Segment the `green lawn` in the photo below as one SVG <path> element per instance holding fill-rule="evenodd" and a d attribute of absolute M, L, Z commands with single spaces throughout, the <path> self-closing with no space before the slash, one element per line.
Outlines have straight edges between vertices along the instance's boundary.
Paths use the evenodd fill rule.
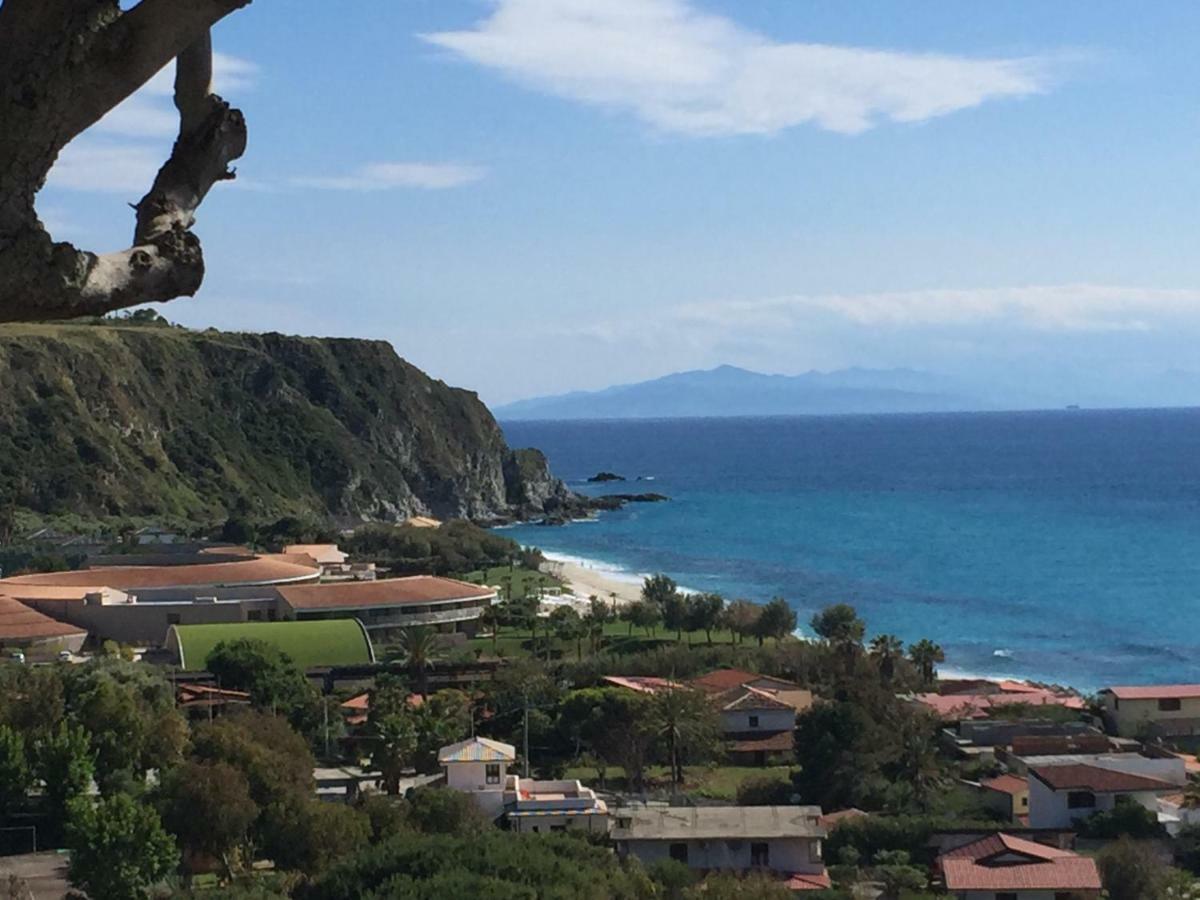
<path fill-rule="evenodd" d="M 768 777 L 789 778 L 791 769 L 786 766 L 743 767 L 739 766 L 685 766 L 683 791 L 710 799 L 727 800 L 736 800 L 737 788 L 742 782 L 751 777 Z M 567 769 L 564 778 L 577 779 L 589 787 L 600 788 L 599 772 L 591 766 L 578 766 Z M 651 790 L 668 790 L 670 786 L 669 771 L 665 766 L 652 766 L 647 768 L 647 787 Z M 629 790 L 624 771 L 619 767 L 610 767 L 605 770 L 605 787 L 610 790 Z"/>
<path fill-rule="evenodd" d="M 617 653 L 634 652 L 677 641 L 677 633 L 665 631 L 660 626 L 649 635 L 642 629 L 634 628 L 631 636 L 628 623 L 616 622 L 606 624 L 599 649 Z M 532 656 L 532 636 L 529 630 L 512 626 L 501 626 L 494 645 L 492 637 L 477 637 L 470 640 L 468 646 L 482 651 L 485 657 L 497 656 L 508 659 Z M 562 641 L 554 637 L 549 637 L 551 655 L 565 659 L 575 659 L 577 652 L 576 641 Z M 681 642 L 685 644 L 705 645 L 708 639 L 703 631 L 690 632 L 684 631 Z M 726 630 L 713 630 L 712 635 L 713 644 L 734 644 L 734 635 Z M 539 656 L 544 653 L 545 630 L 538 628 Z M 590 653 L 590 643 L 586 638 L 581 646 L 585 657 Z M 746 645 L 751 646 L 754 642 L 747 640 Z"/>
<path fill-rule="evenodd" d="M 522 599 L 529 594 L 535 592 L 539 584 L 545 592 L 561 588 L 561 582 L 545 573 L 521 567 L 511 568 L 506 565 L 485 570 L 476 570 L 461 576 L 463 580 L 478 584 L 498 585 L 502 587 L 507 587 L 511 578 L 510 598 Z"/>

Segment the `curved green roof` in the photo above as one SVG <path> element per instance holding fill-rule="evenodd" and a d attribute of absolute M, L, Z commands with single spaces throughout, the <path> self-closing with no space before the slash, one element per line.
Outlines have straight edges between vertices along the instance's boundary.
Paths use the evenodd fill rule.
<path fill-rule="evenodd" d="M 244 638 L 264 641 L 277 647 L 303 668 L 371 663 L 375 661 L 373 649 L 365 629 L 357 619 L 330 619 L 330 620 L 204 624 L 170 626 L 166 645 L 178 653 L 181 669 L 196 671 L 204 669 L 208 655 L 220 643 Z"/>

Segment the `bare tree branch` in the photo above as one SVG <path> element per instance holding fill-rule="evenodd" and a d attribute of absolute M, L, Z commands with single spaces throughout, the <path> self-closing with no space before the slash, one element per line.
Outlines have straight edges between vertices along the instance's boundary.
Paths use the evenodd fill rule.
<path fill-rule="evenodd" d="M 203 280 L 204 262 L 198 238 L 191 232 L 197 209 L 214 183 L 234 177 L 230 164 L 246 150 L 246 128 L 242 113 L 211 92 L 212 48 L 209 25 L 250 0 L 146 0 L 122 16 L 114 0 L 44 0 L 83 31 L 83 69 L 91 73 L 88 88 L 78 88 L 72 71 L 64 95 L 61 68 L 73 69 L 74 44 L 70 34 L 57 36 L 57 44 L 43 55 L 54 63 L 40 83 L 22 74 L 22 91 L 6 91 L 0 80 L 0 321 L 43 320 L 102 314 L 115 309 L 194 294 Z M 180 131 L 170 156 L 159 171 L 150 190 L 137 205 L 133 247 L 121 252 L 97 255 L 51 239 L 34 211 L 33 197 L 58 153 L 83 122 L 94 122 L 172 59 L 176 56 L 175 104 L 180 114 Z M 46 103 L 29 93 L 46 84 Z"/>

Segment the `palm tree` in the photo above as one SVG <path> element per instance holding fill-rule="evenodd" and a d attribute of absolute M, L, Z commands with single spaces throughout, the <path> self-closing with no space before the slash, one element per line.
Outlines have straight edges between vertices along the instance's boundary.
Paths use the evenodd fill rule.
<path fill-rule="evenodd" d="M 932 685 L 936 678 L 936 665 L 945 661 L 945 655 L 943 649 L 937 644 L 927 639 L 923 639 L 909 646 L 909 658 L 918 669 L 925 685 Z"/>
<path fill-rule="evenodd" d="M 685 754 L 711 757 L 719 746 L 720 728 L 715 709 L 707 696 L 695 690 L 669 688 L 652 697 L 652 726 L 657 737 L 666 741 L 673 785 L 680 785 L 683 781 L 683 762 Z"/>
<path fill-rule="evenodd" d="M 426 670 L 433 667 L 442 656 L 442 648 L 439 634 L 434 627 L 425 625 L 412 625 L 401 630 L 399 640 L 400 657 L 410 670 L 415 670 L 418 692 L 423 697 L 428 695 L 428 688 Z"/>
<path fill-rule="evenodd" d="M 615 616 L 607 605 L 596 596 L 591 596 L 589 608 L 584 617 L 591 648 L 593 654 L 597 652 L 600 640 L 603 636 L 605 625 Z"/>
<path fill-rule="evenodd" d="M 482 612 L 479 620 L 481 625 L 486 628 L 490 629 L 491 633 L 493 655 L 495 655 L 497 650 L 497 640 L 500 627 L 500 616 L 498 611 L 494 605 L 489 605 Z"/>
<path fill-rule="evenodd" d="M 902 641 L 896 636 L 889 634 L 881 634 L 872 639 L 869 646 L 869 654 L 877 663 L 883 682 L 889 682 L 894 678 L 896 662 L 903 657 L 904 646 Z"/>

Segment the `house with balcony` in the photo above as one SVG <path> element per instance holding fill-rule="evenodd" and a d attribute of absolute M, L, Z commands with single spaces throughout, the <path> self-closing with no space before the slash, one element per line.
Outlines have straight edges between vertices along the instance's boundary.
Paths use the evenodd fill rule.
<path fill-rule="evenodd" d="M 1101 897 L 1101 881 L 1095 861 L 1066 850 L 1048 846 L 1002 833 L 998 833 L 972 841 L 937 857 L 935 868 L 949 895 L 960 900 L 1088 900 Z"/>
<path fill-rule="evenodd" d="M 605 802 L 577 780 L 541 780 L 525 778 L 509 771 L 517 760 L 514 746 L 499 741 L 476 737 L 441 748 L 437 760 L 445 771 L 447 788 L 468 793 L 486 816 L 518 832 L 544 833 L 571 830 L 606 833 L 609 828 L 608 808 Z"/>
<path fill-rule="evenodd" d="M 793 891 L 826 890 L 831 884 L 822 856 L 822 842 L 826 835 L 819 806 L 769 806 L 755 807 L 652 807 L 622 808 L 614 814 L 615 822 L 612 836 L 621 857 L 633 856 L 647 866 L 669 858 L 700 871 L 765 872 L 773 875 Z"/>
<path fill-rule="evenodd" d="M 741 765 L 761 765 L 789 761 L 793 752 L 796 716 L 811 707 L 814 701 L 812 693 L 796 684 L 781 679 L 736 669 L 720 669 L 690 681 L 689 686 L 706 693 L 717 707 L 730 761 Z"/>

